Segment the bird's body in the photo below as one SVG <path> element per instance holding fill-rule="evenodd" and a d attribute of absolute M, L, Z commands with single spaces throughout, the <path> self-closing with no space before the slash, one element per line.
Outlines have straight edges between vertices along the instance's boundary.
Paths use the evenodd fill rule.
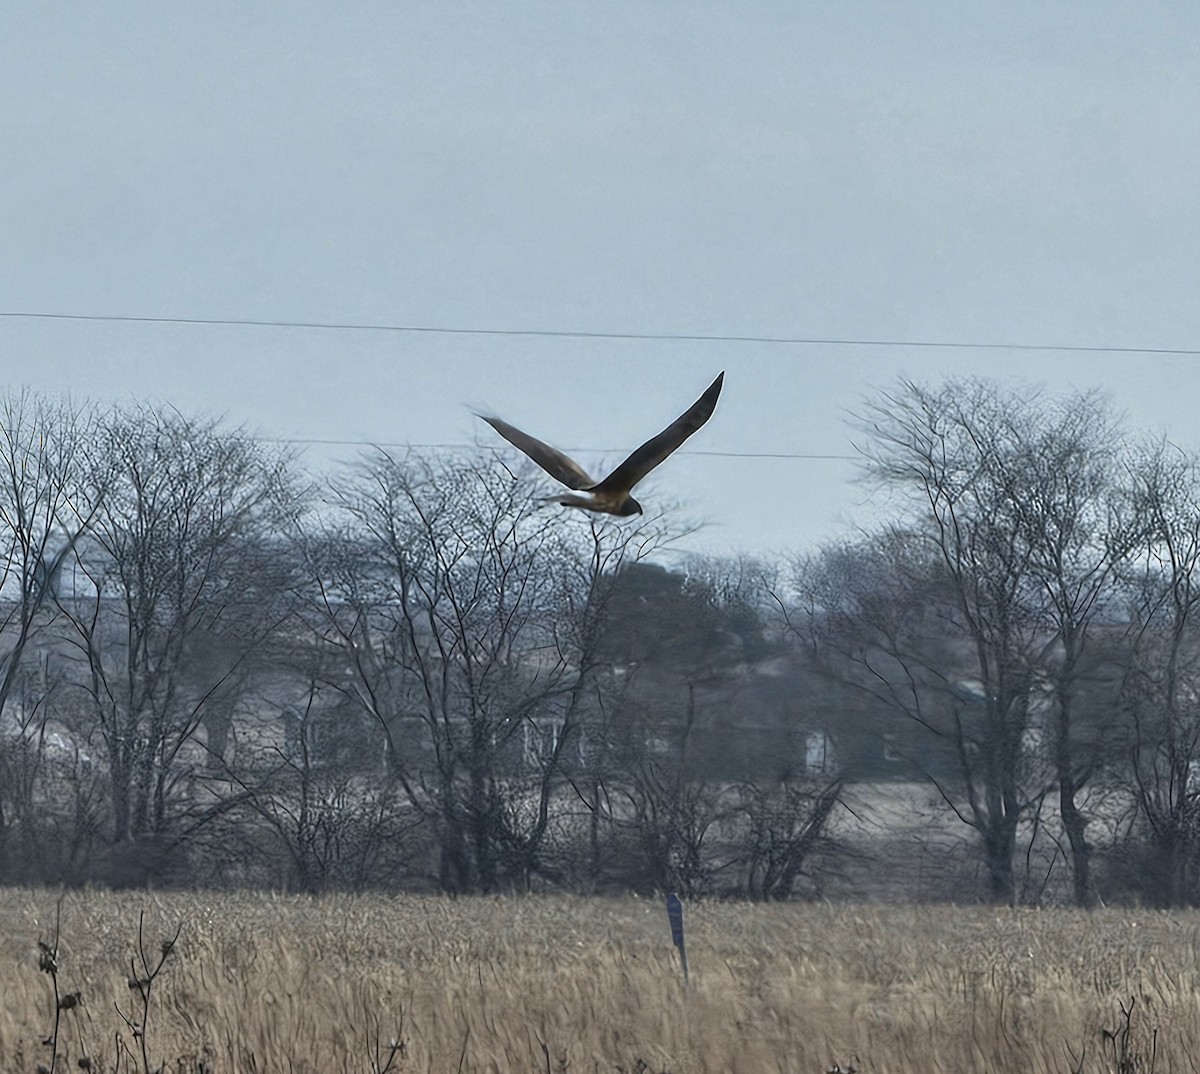
<path fill-rule="evenodd" d="M 562 494 L 549 499 L 563 506 L 620 516 L 629 516 L 642 513 L 641 505 L 631 495 L 633 487 L 672 453 L 689 437 L 705 424 L 714 411 L 723 381 L 723 371 L 696 402 L 682 415 L 661 432 L 635 450 L 603 480 L 597 482 L 573 460 L 562 452 L 497 418 L 480 415 L 502 436 L 558 481 L 580 495 Z"/>

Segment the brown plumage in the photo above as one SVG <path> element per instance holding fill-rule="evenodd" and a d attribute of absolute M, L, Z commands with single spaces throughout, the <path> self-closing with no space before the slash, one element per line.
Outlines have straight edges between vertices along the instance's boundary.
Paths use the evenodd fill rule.
<path fill-rule="evenodd" d="M 549 498 L 560 505 L 622 516 L 642 514 L 642 506 L 630 495 L 634 486 L 678 448 L 684 441 L 703 426 L 713 413 L 722 387 L 723 371 L 696 402 L 683 414 L 660 433 L 637 448 L 602 481 L 597 482 L 573 460 L 562 452 L 497 418 L 479 415 L 501 435 L 553 477 L 571 489 L 588 495 L 563 495 Z"/>

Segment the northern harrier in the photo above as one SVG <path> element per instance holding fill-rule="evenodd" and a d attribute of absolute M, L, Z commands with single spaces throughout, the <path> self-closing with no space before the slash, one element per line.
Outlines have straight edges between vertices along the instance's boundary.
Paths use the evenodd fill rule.
<path fill-rule="evenodd" d="M 603 480 L 598 482 L 584 471 L 576 462 L 560 451 L 497 418 L 481 415 L 499 434 L 525 454 L 553 477 L 571 489 L 588 495 L 564 495 L 548 498 L 559 505 L 621 516 L 642 514 L 642 506 L 630 495 L 634 486 L 678 448 L 684 441 L 703 426 L 713 413 L 723 382 L 723 371 L 696 402 L 667 428 L 635 450 Z"/>

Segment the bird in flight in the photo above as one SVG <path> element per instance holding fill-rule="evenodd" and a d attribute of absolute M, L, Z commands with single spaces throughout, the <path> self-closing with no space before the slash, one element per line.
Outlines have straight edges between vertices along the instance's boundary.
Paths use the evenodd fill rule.
<path fill-rule="evenodd" d="M 722 387 L 723 371 L 693 405 L 661 432 L 635 450 L 605 478 L 598 482 L 565 454 L 496 417 L 478 414 L 503 437 L 553 477 L 572 490 L 586 495 L 561 494 L 547 499 L 564 506 L 620 516 L 630 516 L 643 513 L 642 507 L 631 494 L 633 487 L 706 423 L 713 413 Z"/>

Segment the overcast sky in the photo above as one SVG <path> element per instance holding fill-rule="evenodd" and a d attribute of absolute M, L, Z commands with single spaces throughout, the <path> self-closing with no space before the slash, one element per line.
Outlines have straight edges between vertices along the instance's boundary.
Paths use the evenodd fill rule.
<path fill-rule="evenodd" d="M 1060 347 L 1200 349 L 1200 5 L 1181 3 L 589 3 L 107 3 L 88 5 L 6 4 L 0 21 L 0 312 L 305 322 L 514 331 L 1052 345 Z M 1106 389 L 1132 422 L 1196 445 L 1200 357 L 1187 355 L 412 332 L 37 319 L 0 316 L 0 373 L 8 384 L 99 398 L 147 398 L 226 416 L 268 437 L 462 445 L 485 433 L 469 408 L 487 408 L 601 469 L 677 416 L 723 368 L 726 388 L 714 418 L 687 447 L 660 469 L 638 498 L 678 497 L 711 524 L 691 545 L 719 551 L 808 548 L 872 517 L 850 462 L 797 456 L 851 454 L 846 416 L 868 391 L 906 376 L 935 382 L 955 372 Z M 313 446 L 314 465 L 352 448 Z"/>

